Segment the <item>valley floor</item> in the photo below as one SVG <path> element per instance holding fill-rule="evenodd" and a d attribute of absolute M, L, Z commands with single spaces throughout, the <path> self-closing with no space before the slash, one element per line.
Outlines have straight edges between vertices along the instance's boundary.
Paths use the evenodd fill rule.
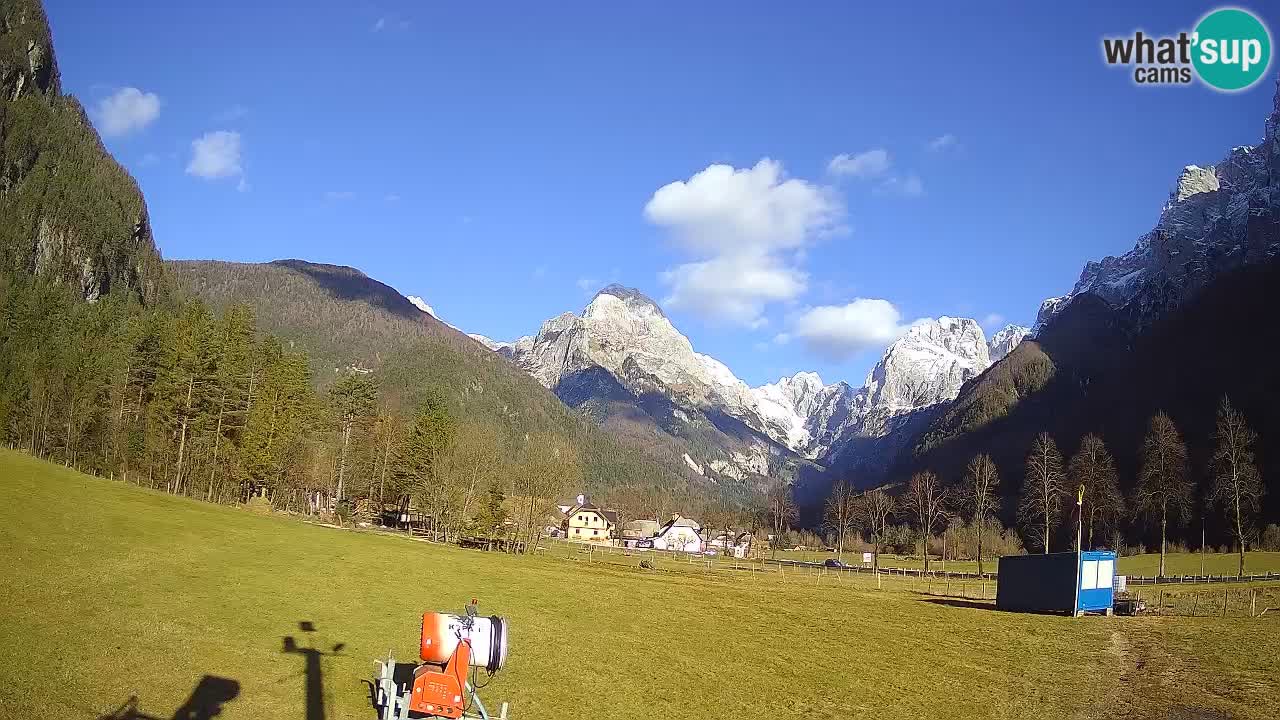
<path fill-rule="evenodd" d="M 192 501 L 80 474 L 0 450 L 0 668 L 0 717 L 101 717 L 136 695 L 140 712 L 168 718 L 199 688 L 221 688 L 224 718 L 372 718 L 365 681 L 390 647 L 403 662 L 413 659 L 423 610 L 458 611 L 472 595 L 480 598 L 481 612 L 507 615 L 511 629 L 510 663 L 483 691 L 488 704 L 511 701 L 513 718 L 698 718 L 1133 717 L 1207 717 L 1268 718 L 1280 700 L 1275 660 L 1280 651 L 1280 618 L 1072 618 L 997 612 L 987 602 L 930 595 L 890 581 L 880 591 L 866 575 L 834 582 L 817 576 L 718 570 L 671 562 L 645 572 L 636 557 L 576 554 L 521 558 L 421 543 L 379 534 L 339 530 Z M 307 698 L 306 649 L 318 650 L 322 692 Z"/>

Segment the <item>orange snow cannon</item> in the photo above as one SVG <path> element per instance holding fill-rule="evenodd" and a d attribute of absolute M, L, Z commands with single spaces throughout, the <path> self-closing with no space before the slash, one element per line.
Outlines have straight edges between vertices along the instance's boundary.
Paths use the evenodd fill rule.
<path fill-rule="evenodd" d="M 394 658 L 381 662 L 375 704 L 380 710 L 380 720 L 397 720 L 410 717 L 467 718 L 491 719 L 476 694 L 474 685 L 468 678 L 482 668 L 491 676 L 504 666 L 507 649 L 507 622 L 499 616 L 479 617 L 476 613 L 476 602 L 474 598 L 463 616 L 433 612 L 424 613 L 421 626 L 420 647 L 421 664 L 414 669 L 412 683 L 403 689 L 394 680 Z M 507 706 L 504 702 L 498 719 L 506 719 Z"/>

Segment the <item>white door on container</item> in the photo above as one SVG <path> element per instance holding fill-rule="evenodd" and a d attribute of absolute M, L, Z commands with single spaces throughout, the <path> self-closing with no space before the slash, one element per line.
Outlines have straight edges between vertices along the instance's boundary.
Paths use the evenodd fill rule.
<path fill-rule="evenodd" d="M 1081 578 L 1081 584 L 1080 586 L 1082 590 L 1090 590 L 1098 588 L 1098 561 L 1088 560 L 1082 561 Z"/>
<path fill-rule="evenodd" d="M 1099 560 L 1097 563 L 1097 579 L 1096 588 L 1103 589 L 1112 587 L 1113 582 L 1114 564 L 1114 560 Z"/>

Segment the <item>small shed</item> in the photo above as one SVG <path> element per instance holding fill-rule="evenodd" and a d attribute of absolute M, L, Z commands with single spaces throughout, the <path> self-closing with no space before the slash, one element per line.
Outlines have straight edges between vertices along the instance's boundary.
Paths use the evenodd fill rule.
<path fill-rule="evenodd" d="M 1111 615 L 1114 599 L 1113 582 L 1115 566 L 1115 553 L 1111 551 L 1087 551 L 1082 553 L 1069 552 L 1001 557 L 998 565 L 997 607 L 1004 610 L 1039 612 L 1060 612 L 1076 615 L 1086 612 L 1100 612 Z"/>

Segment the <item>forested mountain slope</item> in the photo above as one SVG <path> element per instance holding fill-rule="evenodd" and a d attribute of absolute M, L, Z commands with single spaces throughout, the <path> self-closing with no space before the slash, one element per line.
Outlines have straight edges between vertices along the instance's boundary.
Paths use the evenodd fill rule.
<path fill-rule="evenodd" d="M 666 487 L 703 493 L 710 487 L 684 464 L 679 450 L 657 436 L 633 430 L 616 439 L 570 409 L 529 376 L 467 336 L 418 309 L 394 289 L 349 267 L 285 260 L 262 264 L 203 261 L 172 261 L 165 263 L 177 287 L 220 311 L 240 302 L 252 307 L 260 328 L 286 341 L 311 359 L 316 384 L 323 388 L 354 369 L 371 371 L 388 399 L 408 414 L 429 394 L 441 395 L 460 416 L 497 422 L 515 439 L 534 432 L 549 431 L 565 435 L 580 449 L 587 477 L 597 489 L 625 486 Z"/>
<path fill-rule="evenodd" d="M 3 0 L 0 4 L 0 219 L 0 267 L 10 271 L 31 274 L 76 288 L 82 297 L 92 300 L 110 292 L 122 291 L 148 302 L 164 293 L 162 272 L 144 199 L 134 179 L 107 153 L 77 98 L 63 94 L 49 27 L 41 4 L 35 0 Z"/>
<path fill-rule="evenodd" d="M 1151 416 L 1161 409 L 1170 415 L 1187 443 L 1193 476 L 1203 491 L 1208 483 L 1208 464 L 1214 448 L 1215 412 L 1222 395 L 1227 395 L 1257 433 L 1256 460 L 1269 491 L 1263 502 L 1262 524 L 1280 521 L 1280 377 L 1275 360 L 1280 349 L 1280 326 L 1265 319 L 1265 309 L 1280 307 L 1280 261 L 1275 260 L 1223 274 L 1190 301 L 1169 312 L 1142 333 L 1129 332 L 1138 320 L 1096 298 L 1080 298 L 1062 311 L 1035 341 L 1024 341 L 1012 354 L 965 387 L 945 415 L 920 437 L 914 450 L 899 458 L 894 477 L 907 477 L 914 469 L 929 468 L 951 480 L 959 480 L 969 459 L 979 453 L 991 453 L 1004 479 L 1004 519 L 1010 523 L 1028 452 L 1037 433 L 1050 432 L 1066 457 L 1075 452 L 1083 434 L 1099 434 L 1114 455 L 1123 490 L 1132 491 L 1139 468 L 1139 453 Z M 1211 509 L 1206 513 L 1211 541 L 1220 512 Z M 1198 537 L 1198 510 L 1194 534 Z"/>

